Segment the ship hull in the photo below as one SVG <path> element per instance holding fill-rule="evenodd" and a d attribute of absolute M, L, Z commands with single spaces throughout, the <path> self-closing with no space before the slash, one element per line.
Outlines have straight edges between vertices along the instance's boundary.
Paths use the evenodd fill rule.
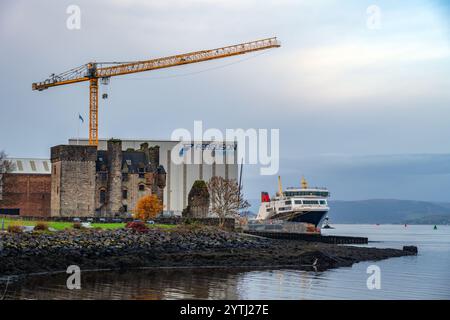
<path fill-rule="evenodd" d="M 321 225 L 328 211 L 326 210 L 321 211 L 301 211 L 278 214 L 271 216 L 270 219 L 279 220 L 283 220 L 291 222 L 297 222 L 314 224 L 317 227 Z"/>

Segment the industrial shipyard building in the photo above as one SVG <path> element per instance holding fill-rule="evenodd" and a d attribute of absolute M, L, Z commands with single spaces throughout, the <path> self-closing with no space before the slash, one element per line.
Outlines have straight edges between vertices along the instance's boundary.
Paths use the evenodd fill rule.
<path fill-rule="evenodd" d="M 128 140 L 122 139 L 122 151 L 139 150 L 144 143 L 148 144 L 148 148 L 159 146 L 159 164 L 164 167 L 166 174 L 166 185 L 163 191 L 163 196 L 164 212 L 167 214 L 181 215 L 182 210 L 187 207 L 189 191 L 196 180 L 201 180 L 208 181 L 214 176 L 220 176 L 226 179 L 233 179 L 237 180 L 238 176 L 237 147 L 237 142 L 182 142 L 182 149 L 177 149 L 175 153 L 191 154 L 191 159 L 195 158 L 194 153 L 198 151 L 212 150 L 212 163 L 203 160 L 198 163 L 176 163 L 172 158 L 172 150 L 181 144 L 179 141 L 160 140 Z M 88 145 L 88 139 L 69 139 L 69 145 Z M 107 150 L 107 139 L 100 139 L 98 146 L 98 150 Z"/>

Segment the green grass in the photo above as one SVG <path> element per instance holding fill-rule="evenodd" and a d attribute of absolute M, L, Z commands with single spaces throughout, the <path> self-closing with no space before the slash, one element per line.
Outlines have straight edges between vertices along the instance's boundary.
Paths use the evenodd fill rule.
<path fill-rule="evenodd" d="M 123 228 L 125 227 L 125 223 L 91 223 L 92 228 L 98 228 L 106 230 L 113 230 Z M 4 218 L 5 231 L 11 223 L 23 226 L 34 226 L 40 221 L 29 221 L 17 219 L 12 219 Z M 58 230 L 72 229 L 73 225 L 73 222 L 47 222 L 49 227 Z M 172 229 L 177 227 L 176 225 L 160 224 L 155 224 L 153 225 L 147 225 L 151 228 Z M 2 219 L 0 216 L 0 229 L 3 217 Z"/>
<path fill-rule="evenodd" d="M 123 228 L 125 227 L 125 223 L 91 223 L 91 226 L 94 228 L 108 229 L 111 230 Z"/>
<path fill-rule="evenodd" d="M 177 225 L 163 224 L 154 224 L 152 225 L 147 225 L 151 228 L 155 228 L 168 229 L 173 229 L 177 228 Z"/>

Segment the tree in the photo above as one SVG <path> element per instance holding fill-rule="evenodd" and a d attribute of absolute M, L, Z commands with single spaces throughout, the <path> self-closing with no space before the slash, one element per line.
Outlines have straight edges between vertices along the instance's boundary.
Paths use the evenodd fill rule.
<path fill-rule="evenodd" d="M 134 217 L 141 220 L 153 219 L 162 211 L 163 207 L 162 203 L 155 194 L 147 195 L 141 198 L 138 202 L 134 211 Z"/>
<path fill-rule="evenodd" d="M 3 191 L 4 175 L 14 170 L 14 168 L 13 163 L 9 160 L 7 160 L 7 156 L 5 152 L 4 151 L 0 151 L 0 201 L 4 200 L 3 199 Z"/>
<path fill-rule="evenodd" d="M 211 211 L 216 214 L 217 214 L 220 220 L 220 224 L 223 226 L 225 219 L 229 217 L 234 218 L 239 218 L 239 209 L 245 209 L 251 206 L 243 197 L 242 188 L 240 191 L 236 180 L 230 179 L 226 179 L 219 176 L 211 178 L 208 184 L 208 188 L 210 196 L 211 206 Z"/>

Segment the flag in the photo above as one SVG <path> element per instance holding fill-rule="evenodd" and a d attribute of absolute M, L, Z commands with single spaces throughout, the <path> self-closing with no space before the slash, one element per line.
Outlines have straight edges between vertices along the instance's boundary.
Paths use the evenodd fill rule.
<path fill-rule="evenodd" d="M 79 120 L 83 121 L 81 122 L 84 123 L 84 121 L 83 117 L 79 114 Z"/>

